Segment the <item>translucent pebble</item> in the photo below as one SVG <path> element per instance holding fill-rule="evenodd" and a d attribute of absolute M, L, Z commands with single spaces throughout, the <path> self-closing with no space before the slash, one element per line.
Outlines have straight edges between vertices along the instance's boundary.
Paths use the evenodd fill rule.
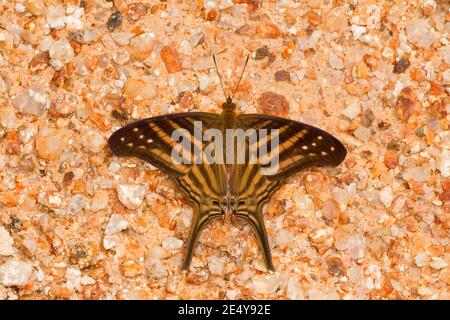
<path fill-rule="evenodd" d="M 84 131 L 81 135 L 81 143 L 85 149 L 86 148 L 89 152 L 95 153 L 100 152 L 103 148 L 105 144 L 105 140 L 101 134 L 93 130 L 87 130 L 89 131 Z"/>
<path fill-rule="evenodd" d="M 74 196 L 69 200 L 67 208 L 69 214 L 71 215 L 75 215 L 81 212 L 87 205 L 87 198 L 84 196 L 79 194 Z"/>
<path fill-rule="evenodd" d="M 7 230 L 2 226 L 0 226 L 0 256 L 8 256 L 13 255 L 15 254 L 15 250 L 13 246 L 14 242 L 14 241 Z"/>
<path fill-rule="evenodd" d="M 370 129 L 369 129 L 365 127 L 358 127 L 354 132 L 354 136 L 363 141 L 365 141 L 369 140 L 370 136 Z"/>
<path fill-rule="evenodd" d="M 361 111 L 361 109 L 360 105 L 356 102 L 352 102 L 344 109 L 342 113 L 347 117 L 352 120 L 353 119 L 357 116 L 358 116 Z"/>
<path fill-rule="evenodd" d="M 0 123 L 1 127 L 8 129 L 12 129 L 15 128 L 17 119 L 15 115 L 15 113 L 14 109 L 10 107 L 7 107 L 0 110 Z"/>
<path fill-rule="evenodd" d="M 174 237 L 168 237 L 164 239 L 162 243 L 162 248 L 169 251 L 172 250 L 176 250 L 181 248 L 183 244 L 183 241 Z"/>
<path fill-rule="evenodd" d="M 74 56 L 74 51 L 67 38 L 63 38 L 53 43 L 53 44 L 50 48 L 49 53 L 51 58 L 53 59 L 52 64 L 58 69 L 72 60 Z"/>
<path fill-rule="evenodd" d="M 18 259 L 11 259 L 5 263 L 0 266 L 0 284 L 7 286 L 22 286 L 26 284 L 30 278 L 33 271 L 33 267 L 32 264 L 26 261 Z"/>
<path fill-rule="evenodd" d="M 428 23 L 425 19 L 415 18 L 411 20 L 406 24 L 406 31 L 409 42 L 410 41 L 419 47 L 424 48 L 431 46 L 433 44 L 434 38 L 433 34 Z"/>
<path fill-rule="evenodd" d="M 428 179 L 428 172 L 422 167 L 413 167 L 406 169 L 406 170 L 403 175 L 403 179 L 408 180 L 412 180 L 418 182 L 426 182 Z"/>
<path fill-rule="evenodd" d="M 119 185 L 117 189 L 118 195 L 120 202 L 130 209 L 136 209 L 141 206 L 144 198 L 147 191 L 145 186 L 140 185 L 126 184 L 122 184 L 124 185 Z"/>
<path fill-rule="evenodd" d="M 41 115 L 46 108 L 47 104 L 47 95 L 43 92 L 39 90 L 28 89 L 16 95 L 14 99 L 14 106 L 21 112 L 25 114 L 29 114 L 37 116 Z"/>
<path fill-rule="evenodd" d="M 128 223 L 122 214 L 112 214 L 108 223 L 105 229 L 105 235 L 109 236 L 114 235 L 128 228 Z"/>

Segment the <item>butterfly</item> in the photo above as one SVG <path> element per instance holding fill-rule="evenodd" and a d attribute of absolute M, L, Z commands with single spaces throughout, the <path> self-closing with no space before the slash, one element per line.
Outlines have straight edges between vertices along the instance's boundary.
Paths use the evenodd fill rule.
<path fill-rule="evenodd" d="M 188 200 L 194 211 L 182 271 L 188 271 L 200 233 L 211 222 L 229 215 L 234 219 L 243 221 L 251 225 L 255 231 L 267 269 L 271 272 L 275 269 L 272 261 L 269 242 L 263 218 L 263 207 L 280 187 L 286 178 L 306 168 L 314 166 L 337 166 L 345 159 L 347 151 L 343 144 L 332 135 L 318 128 L 296 121 L 270 115 L 258 114 L 237 114 L 233 99 L 237 86 L 232 95 L 227 97 L 226 102 L 222 104 L 222 114 L 203 112 L 191 112 L 162 115 L 136 121 L 126 125 L 114 132 L 109 138 L 108 145 L 114 155 L 137 157 L 149 163 L 168 175 L 178 189 Z M 228 163 L 218 161 L 214 162 L 198 162 L 198 153 L 206 150 L 205 146 L 194 138 L 197 129 L 204 135 L 211 129 L 226 136 L 226 131 L 231 129 L 256 130 L 267 132 L 275 132 L 275 135 L 263 135 L 234 146 L 234 151 L 243 150 L 245 161 Z M 174 161 L 173 150 L 180 144 L 172 138 L 175 130 L 184 130 L 189 148 L 183 148 L 185 161 Z M 269 174 L 263 173 L 264 165 L 260 159 L 274 159 L 276 153 L 277 167 Z M 256 161 L 250 161 L 250 150 L 260 151 L 264 143 L 275 147 L 269 152 L 256 153 Z M 215 155 L 226 156 L 227 149 L 216 151 Z M 195 125 L 201 122 L 201 130 Z M 214 62 L 217 70 L 216 60 L 213 55 Z M 220 82 L 223 90 L 222 82 L 219 75 Z M 243 71 L 238 82 L 242 79 Z"/>

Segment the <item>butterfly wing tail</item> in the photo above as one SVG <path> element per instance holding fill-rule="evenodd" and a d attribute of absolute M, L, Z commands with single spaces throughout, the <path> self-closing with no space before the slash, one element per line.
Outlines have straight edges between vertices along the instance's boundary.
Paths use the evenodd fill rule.
<path fill-rule="evenodd" d="M 216 213 L 206 213 L 201 210 L 195 209 L 191 225 L 191 229 L 190 234 L 188 238 L 187 245 L 184 262 L 183 261 L 182 270 L 183 272 L 187 272 L 189 269 L 199 237 L 201 232 L 205 226 L 214 220 L 218 219 L 220 215 Z"/>
<path fill-rule="evenodd" d="M 184 261 L 182 267 L 182 271 L 186 273 L 189 269 L 191 263 L 195 248 L 197 242 L 201 231 L 202 226 L 199 211 L 195 209 L 194 214 L 192 220 L 190 234 L 187 242 L 187 246 Z"/>
<path fill-rule="evenodd" d="M 267 234 L 261 210 L 260 210 L 254 214 L 249 213 L 241 214 L 237 214 L 237 217 L 251 225 L 255 232 L 263 257 L 266 267 L 270 273 L 275 271 L 273 262 L 271 256 L 271 252 Z"/>

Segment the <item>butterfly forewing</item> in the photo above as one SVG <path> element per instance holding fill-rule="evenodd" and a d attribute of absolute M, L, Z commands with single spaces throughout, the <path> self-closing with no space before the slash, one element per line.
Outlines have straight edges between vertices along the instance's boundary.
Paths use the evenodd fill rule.
<path fill-rule="evenodd" d="M 277 170 L 267 177 L 273 180 L 285 179 L 291 175 L 303 169 L 313 166 L 335 166 L 341 163 L 344 159 L 346 155 L 346 150 L 340 141 L 328 133 L 315 127 L 299 122 L 268 115 L 252 114 L 238 116 L 238 125 L 244 129 L 249 128 L 264 129 L 268 129 L 268 149 L 272 149 L 270 130 L 277 130 L 278 134 L 278 149 L 272 150 L 278 154 L 278 166 Z M 258 140 L 259 145 L 262 142 Z"/>
<path fill-rule="evenodd" d="M 195 153 L 199 153 L 196 145 L 192 143 L 188 163 L 175 163 L 172 158 L 172 151 L 177 142 L 172 139 L 172 135 L 173 131 L 180 128 L 185 129 L 189 132 L 191 138 L 194 137 L 194 121 L 201 121 L 203 131 L 213 126 L 218 121 L 218 114 L 196 112 L 194 113 L 181 113 L 161 116 L 139 120 L 125 126 L 113 133 L 108 142 L 110 148 L 113 153 L 118 156 L 130 156 L 137 157 L 148 162 L 164 172 L 172 176 L 181 176 L 188 173 L 192 165 Z"/>

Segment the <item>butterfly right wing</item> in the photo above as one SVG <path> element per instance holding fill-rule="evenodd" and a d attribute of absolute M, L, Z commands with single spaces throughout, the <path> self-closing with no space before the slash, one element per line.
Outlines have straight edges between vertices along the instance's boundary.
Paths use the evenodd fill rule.
<path fill-rule="evenodd" d="M 266 266 L 269 271 L 274 271 L 274 267 L 271 256 L 269 242 L 264 223 L 263 212 L 263 207 L 269 200 L 272 195 L 281 185 L 281 181 L 277 180 L 273 181 L 261 174 L 261 167 L 257 164 L 236 164 L 232 166 L 230 178 L 230 194 L 232 201 L 232 211 L 236 218 L 250 224 L 256 234 L 257 238 Z"/>
<path fill-rule="evenodd" d="M 278 146 L 274 149 L 278 157 L 277 161 L 278 165 L 273 173 L 266 176 L 271 180 L 281 180 L 285 179 L 301 170 L 314 166 L 338 166 L 345 158 L 347 152 L 343 144 L 333 136 L 325 131 L 307 124 L 296 121 L 268 115 L 258 114 L 244 114 L 238 116 L 238 126 L 245 130 L 251 128 L 256 130 L 267 129 L 267 134 L 266 143 L 272 144 L 272 139 L 271 130 L 275 130 L 278 134 Z M 262 139 L 258 139 L 259 145 Z M 272 146 L 267 148 L 269 151 Z"/>

